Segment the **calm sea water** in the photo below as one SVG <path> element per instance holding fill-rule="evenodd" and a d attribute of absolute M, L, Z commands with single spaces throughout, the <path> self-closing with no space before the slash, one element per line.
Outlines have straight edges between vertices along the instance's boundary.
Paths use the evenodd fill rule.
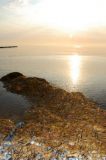
<path fill-rule="evenodd" d="M 32 47 L 23 47 L 4 49 L 0 49 L 0 78 L 8 73 L 16 71 L 20 72 L 26 76 L 37 77 L 44 78 L 54 85 L 58 87 L 62 88 L 70 92 L 74 91 L 75 92 L 81 92 L 89 98 L 93 100 L 94 100 L 100 104 L 102 108 L 106 109 L 106 56 L 105 58 L 106 52 L 106 48 L 98 48 L 94 47 L 88 48 L 74 48 L 67 47 L 65 48 L 61 47 L 61 48 L 57 47 L 51 48 L 53 47 L 34 47 L 30 46 Z"/>

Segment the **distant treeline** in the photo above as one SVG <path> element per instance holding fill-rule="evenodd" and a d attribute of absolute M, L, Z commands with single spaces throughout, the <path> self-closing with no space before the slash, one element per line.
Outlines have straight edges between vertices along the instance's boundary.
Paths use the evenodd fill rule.
<path fill-rule="evenodd" d="M 13 48 L 18 46 L 3 46 L 1 47 L 0 48 Z"/>

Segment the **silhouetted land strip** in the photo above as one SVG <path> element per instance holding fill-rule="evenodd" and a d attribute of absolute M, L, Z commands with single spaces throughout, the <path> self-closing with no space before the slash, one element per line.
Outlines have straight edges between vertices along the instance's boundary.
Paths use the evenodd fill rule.
<path fill-rule="evenodd" d="M 19 46 L 3 46 L 1 47 L 0 48 L 15 48 Z"/>
<path fill-rule="evenodd" d="M 98 105 L 94 102 L 85 97 L 82 93 L 77 92 L 73 92 L 69 93 L 62 89 L 57 88 L 45 80 L 45 79 L 33 77 L 25 77 L 23 74 L 16 72 L 7 75 L 1 78 L 1 80 L 8 91 L 26 96 L 26 97 L 32 101 L 34 105 L 24 114 L 23 119 L 25 123 L 20 129 L 15 129 L 15 137 L 12 131 L 9 137 L 7 136 L 11 130 L 14 130 L 14 125 L 12 121 L 6 120 L 0 118 L 0 135 L 5 135 L 3 136 L 9 138 L 13 137 L 12 143 L 16 145 L 12 145 L 12 153 L 14 149 L 16 152 L 12 155 L 11 155 L 13 159 L 20 158 L 26 159 L 26 157 L 30 159 L 42 159 L 47 160 L 56 159 L 64 159 L 61 157 L 65 157 L 65 160 L 73 157 L 73 156 L 80 160 L 82 159 L 86 160 L 89 159 L 95 160 L 99 160 L 106 157 L 106 110 L 100 109 Z M 35 158 L 40 155 L 43 158 Z M 3 143 L 3 138 L 0 139 Z M 8 151 L 10 152 L 11 147 Z"/>

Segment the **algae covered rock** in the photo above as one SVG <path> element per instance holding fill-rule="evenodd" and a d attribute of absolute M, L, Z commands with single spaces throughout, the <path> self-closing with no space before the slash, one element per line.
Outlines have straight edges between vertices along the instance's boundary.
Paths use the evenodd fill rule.
<path fill-rule="evenodd" d="M 7 82 L 12 80 L 18 77 L 23 76 L 21 73 L 17 72 L 13 72 L 8 74 L 7 75 L 2 77 L 1 80 L 2 81 L 7 81 Z"/>
<path fill-rule="evenodd" d="M 20 146 L 20 150 L 15 153 L 14 156 L 18 154 L 19 157 L 23 152 L 23 158 L 27 158 L 32 159 L 37 158 L 50 160 L 49 159 L 75 159 L 79 160 L 83 158 L 85 160 L 90 159 L 95 160 L 93 159 L 99 160 L 106 155 L 106 111 L 99 108 L 96 103 L 88 99 L 81 93 L 77 92 L 73 92 L 69 93 L 62 89 L 57 88 L 49 83 L 45 79 L 33 77 L 26 77 L 19 73 L 15 77 L 14 73 L 18 73 L 16 72 L 9 74 L 2 79 L 7 82 L 5 86 L 9 91 L 20 94 L 24 95 L 30 98 L 31 101 L 35 102 L 35 105 L 33 106 L 24 114 L 23 119 L 25 123 L 20 129 L 20 127 L 15 129 L 16 136 L 14 136 L 13 141 L 18 143 Z M 13 127 L 9 126 L 4 128 L 1 124 L 1 130 L 3 134 L 4 130 L 7 131 Z"/>

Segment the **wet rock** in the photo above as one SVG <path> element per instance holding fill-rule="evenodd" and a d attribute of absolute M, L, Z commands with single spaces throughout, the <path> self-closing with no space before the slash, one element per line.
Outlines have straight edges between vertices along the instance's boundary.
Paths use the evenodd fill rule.
<path fill-rule="evenodd" d="M 21 73 L 17 72 L 13 72 L 8 74 L 7 75 L 2 77 L 0 80 L 3 81 L 7 81 L 7 82 L 12 80 L 21 76 L 23 76 Z"/>
<path fill-rule="evenodd" d="M 68 160 L 78 160 L 78 158 L 74 157 L 69 157 Z"/>
<path fill-rule="evenodd" d="M 36 103 L 35 107 L 30 108 L 24 115 L 23 120 L 26 122 L 21 122 L 11 129 L 11 125 L 9 126 L 7 125 L 7 121 L 0 121 L 0 128 L 1 136 L 4 132 L 8 143 L 12 139 L 10 148 L 6 143 L 3 149 L 1 144 L 1 154 L 5 153 L 8 149 L 8 154 L 11 153 L 11 157 L 15 159 L 19 159 L 19 157 L 25 159 L 29 158 L 30 159 L 36 159 L 65 160 L 76 160 L 85 159 L 99 160 L 105 158 L 106 152 L 106 111 L 99 109 L 98 111 L 98 105 L 88 99 L 82 94 L 77 92 L 75 93 L 69 93 L 61 89 L 56 88 L 46 81 L 46 80 L 34 77 L 35 78 L 28 78 L 24 76 L 19 76 L 19 77 L 11 79 L 6 86 L 10 91 L 10 87 L 14 93 L 22 94 L 27 96 L 32 102 Z M 3 137 L 1 137 L 1 141 L 3 141 Z M 35 100 L 40 99 L 40 102 Z"/>
<path fill-rule="evenodd" d="M 4 141 L 12 141 L 14 136 L 13 134 L 15 133 L 14 132 L 10 133 L 5 139 L 4 137 Z"/>
<path fill-rule="evenodd" d="M 2 159 L 3 160 L 12 160 L 12 157 L 6 153 L 4 153 Z"/>
<path fill-rule="evenodd" d="M 36 154 L 34 159 L 36 160 L 40 160 L 42 157 L 42 155 L 40 154 Z"/>
<path fill-rule="evenodd" d="M 16 125 L 15 129 L 20 129 L 25 123 L 22 121 L 20 122 Z"/>
<path fill-rule="evenodd" d="M 33 141 L 31 141 L 31 144 L 33 144 L 37 146 L 42 146 L 42 143 L 38 143 Z"/>
<path fill-rule="evenodd" d="M 19 122 L 16 126 L 12 131 L 13 132 L 9 132 L 11 133 L 5 138 L 4 137 L 4 141 L 12 141 L 14 136 L 15 132 L 16 129 L 20 129 L 24 124 L 24 122 Z"/>
<path fill-rule="evenodd" d="M 51 147 L 48 147 L 47 150 L 51 150 Z"/>
<path fill-rule="evenodd" d="M 36 136 L 33 136 L 32 139 L 32 141 L 36 140 Z"/>

